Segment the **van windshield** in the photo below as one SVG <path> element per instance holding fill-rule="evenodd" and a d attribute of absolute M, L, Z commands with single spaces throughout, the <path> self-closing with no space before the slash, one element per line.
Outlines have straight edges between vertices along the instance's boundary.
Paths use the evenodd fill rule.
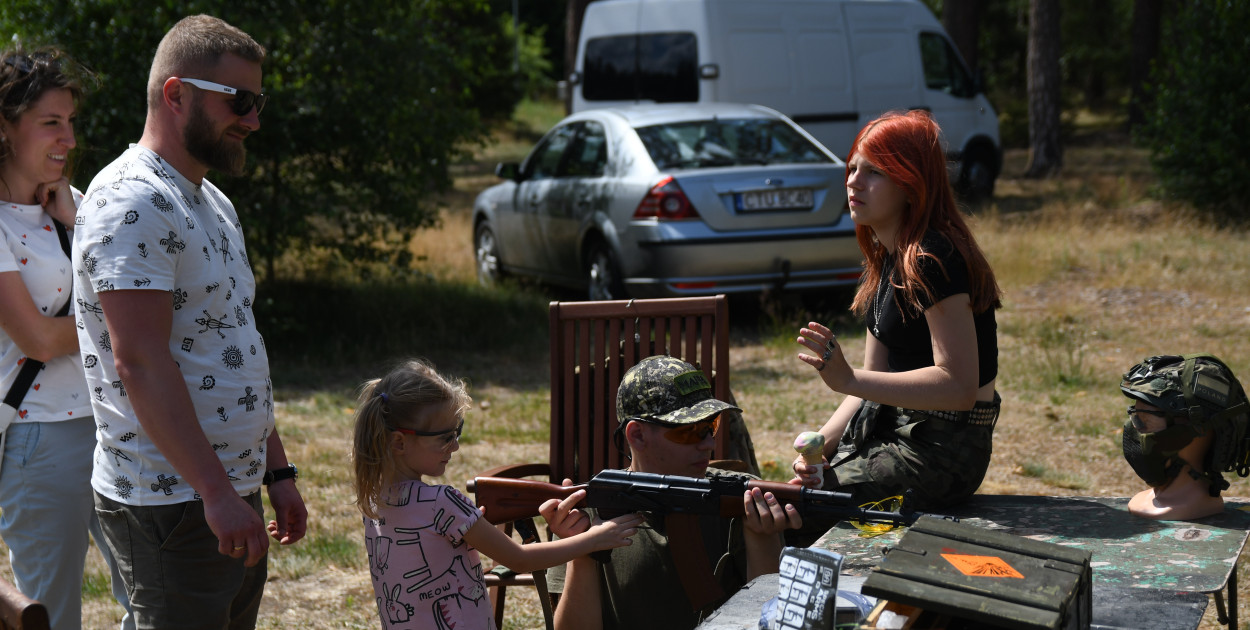
<path fill-rule="evenodd" d="M 743 119 L 714 119 L 664 124 L 635 128 L 657 168 L 692 168 L 749 164 L 798 163 L 832 163 L 828 155 L 784 121 L 766 118 L 747 118 Z"/>

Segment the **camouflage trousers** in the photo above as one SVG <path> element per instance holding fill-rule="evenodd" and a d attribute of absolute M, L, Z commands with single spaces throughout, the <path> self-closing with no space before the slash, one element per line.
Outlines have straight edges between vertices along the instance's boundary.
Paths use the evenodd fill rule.
<path fill-rule="evenodd" d="M 936 511 L 960 502 L 974 494 L 984 478 L 991 456 L 993 430 L 1001 401 L 996 393 L 994 403 L 979 402 L 972 413 L 989 421 L 971 422 L 954 418 L 969 415 L 895 408 L 868 401 L 863 402 L 850 421 L 831 465 L 825 472 L 823 489 L 851 493 L 856 506 L 911 491 L 916 509 Z M 805 517 L 803 529 L 787 532 L 787 544 L 808 546 L 837 521 Z"/>

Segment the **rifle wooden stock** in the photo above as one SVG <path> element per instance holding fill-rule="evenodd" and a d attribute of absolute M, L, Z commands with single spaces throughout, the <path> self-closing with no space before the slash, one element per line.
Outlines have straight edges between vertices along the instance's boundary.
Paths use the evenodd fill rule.
<path fill-rule="evenodd" d="M 476 477 L 468 489 L 476 495 L 478 504 L 486 508 L 485 517 L 490 523 L 499 524 L 539 516 L 538 507 L 548 499 L 564 499 L 577 490 L 587 488 L 586 484 L 567 486 L 529 480 L 500 477 Z M 585 500 L 578 505 L 585 506 Z"/>

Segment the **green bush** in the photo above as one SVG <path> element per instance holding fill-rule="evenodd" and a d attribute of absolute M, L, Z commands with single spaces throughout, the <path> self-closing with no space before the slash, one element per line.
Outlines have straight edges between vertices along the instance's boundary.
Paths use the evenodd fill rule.
<path fill-rule="evenodd" d="M 1247 206 L 1250 189 L 1250 118 L 1247 107 L 1250 102 L 1250 82 L 1245 81 L 1245 69 L 1250 66 L 1250 3 L 1238 0 L 1189 0 L 1183 3 L 1174 19 L 1165 26 L 1160 59 L 1152 74 L 1153 105 L 1148 109 L 1148 121 L 1137 131 L 1137 140 L 1151 152 L 1152 163 L 1165 197 L 1182 200 L 1231 219 L 1244 220 L 1250 216 Z"/>

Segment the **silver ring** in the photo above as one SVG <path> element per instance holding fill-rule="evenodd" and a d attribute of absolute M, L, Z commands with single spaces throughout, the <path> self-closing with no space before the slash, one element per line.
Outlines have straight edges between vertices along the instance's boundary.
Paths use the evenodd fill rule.
<path fill-rule="evenodd" d="M 832 350 L 827 350 L 821 355 L 822 363 L 829 361 L 832 356 Z"/>

